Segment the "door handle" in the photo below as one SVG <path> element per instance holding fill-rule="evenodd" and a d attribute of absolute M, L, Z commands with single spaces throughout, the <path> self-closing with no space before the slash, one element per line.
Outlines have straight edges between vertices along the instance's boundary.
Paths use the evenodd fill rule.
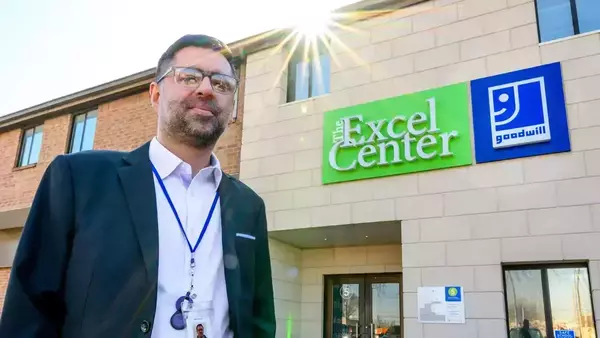
<path fill-rule="evenodd" d="M 355 328 L 356 329 L 354 335 L 357 338 L 359 337 L 359 325 L 360 324 L 356 323 Z"/>
<path fill-rule="evenodd" d="M 374 330 L 373 326 L 375 325 L 372 323 L 370 325 L 370 337 L 373 338 Z"/>

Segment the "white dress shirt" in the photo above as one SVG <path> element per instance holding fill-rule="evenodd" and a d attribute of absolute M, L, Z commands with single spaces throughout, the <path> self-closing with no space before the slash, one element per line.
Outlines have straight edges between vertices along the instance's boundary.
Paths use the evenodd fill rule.
<path fill-rule="evenodd" d="M 176 309 L 174 304 L 178 298 L 186 294 L 190 286 L 190 249 L 159 183 L 154 175 L 157 209 L 159 242 L 158 285 L 156 311 L 151 338 L 186 338 L 186 330 L 179 331 L 172 328 L 170 319 Z M 191 177 L 191 167 L 164 147 L 155 137 L 150 144 L 149 156 L 163 182 L 177 212 L 193 248 L 197 241 L 206 219 L 222 176 L 219 160 L 212 154 L 210 166 L 199 171 L 197 175 Z M 210 326 L 212 332 L 204 332 L 209 338 L 229 338 L 234 336 L 229 329 L 228 301 L 224 271 L 220 202 L 218 200 L 203 238 L 195 252 L 195 265 L 194 290 L 197 296 L 194 302 L 212 301 L 213 309 L 213 320 Z"/>

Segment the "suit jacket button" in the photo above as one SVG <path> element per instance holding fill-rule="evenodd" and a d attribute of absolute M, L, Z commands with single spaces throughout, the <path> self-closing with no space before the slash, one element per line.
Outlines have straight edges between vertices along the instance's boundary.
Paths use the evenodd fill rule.
<path fill-rule="evenodd" d="M 141 332 L 146 333 L 148 333 L 150 329 L 150 325 L 148 321 L 145 320 L 141 322 L 140 328 Z"/>

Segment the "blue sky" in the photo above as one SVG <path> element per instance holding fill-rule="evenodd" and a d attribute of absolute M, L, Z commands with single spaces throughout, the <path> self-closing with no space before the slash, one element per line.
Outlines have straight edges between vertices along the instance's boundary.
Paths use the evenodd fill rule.
<path fill-rule="evenodd" d="M 277 27 L 281 27 L 308 17 L 311 12 L 331 10 L 357 0 L 304 0 L 302 5 L 295 1 L 259 0 L 217 0 L 213 1 L 171 0 L 167 1 L 143 0 L 0 0 L 0 41 L 2 45 L 0 56 L 3 76 L 0 82 L 0 116 L 8 114 L 52 99 L 154 67 L 160 55 L 172 41 L 187 33 L 201 33 L 213 35 L 225 41 L 230 42 Z"/>

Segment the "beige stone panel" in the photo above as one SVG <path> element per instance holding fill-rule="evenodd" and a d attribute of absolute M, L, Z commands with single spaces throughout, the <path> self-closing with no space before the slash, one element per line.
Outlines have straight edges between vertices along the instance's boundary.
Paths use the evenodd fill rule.
<path fill-rule="evenodd" d="M 267 73 L 259 76 L 247 78 L 245 84 L 245 90 L 244 88 L 246 94 L 251 94 L 255 93 L 268 91 L 273 89 L 282 87 L 282 80 L 278 73 Z"/>
<path fill-rule="evenodd" d="M 500 265 L 489 265 L 487 266 L 478 266 L 474 267 L 474 274 L 475 286 L 474 291 L 480 291 L 486 292 L 495 291 L 500 292 L 504 291 L 502 269 Z"/>
<path fill-rule="evenodd" d="M 302 250 L 302 268 L 315 268 L 330 266 L 334 266 L 334 253 L 333 249 L 328 248 L 326 249 L 318 249 Z"/>
<path fill-rule="evenodd" d="M 350 100 L 351 105 L 357 105 L 388 98 L 397 95 L 394 91 L 394 79 L 388 79 L 380 81 L 359 86 L 348 89 Z"/>
<path fill-rule="evenodd" d="M 502 262 L 505 263 L 522 262 L 543 261 L 562 260 L 563 258 L 561 239 L 561 236 L 536 236 L 534 237 L 529 237 L 502 239 L 501 243 L 502 249 Z"/>
<path fill-rule="evenodd" d="M 332 204 L 349 203 L 355 202 L 368 201 L 372 199 L 374 187 L 370 184 L 370 180 L 361 180 L 357 181 L 354 181 L 341 184 L 335 184 L 331 186 L 331 198 Z M 355 192 L 360 191 L 360 194 Z"/>
<path fill-rule="evenodd" d="M 358 274 L 377 273 L 384 273 L 385 271 L 385 266 L 383 265 L 369 265 L 367 266 L 350 266 L 350 270 L 349 273 L 352 274 Z"/>
<path fill-rule="evenodd" d="M 281 121 L 285 120 L 294 119 L 307 116 L 316 113 L 314 106 L 315 100 L 311 99 L 306 100 L 298 101 L 287 103 L 278 107 L 277 114 L 277 121 Z"/>
<path fill-rule="evenodd" d="M 299 284 L 287 282 L 279 280 L 273 280 L 273 288 L 274 294 L 277 299 L 290 301 L 295 302 L 293 301 L 298 301 L 298 297 L 301 293 L 302 288 Z"/>
<path fill-rule="evenodd" d="M 299 209 L 294 210 L 290 210 L 274 211 L 274 228 L 277 230 L 286 230 L 291 229 L 306 228 L 310 227 L 310 214 L 305 210 Z"/>
<path fill-rule="evenodd" d="M 392 47 L 391 42 L 384 42 L 378 43 L 364 47 L 356 51 L 350 51 L 342 54 L 332 55 L 331 60 L 331 73 L 334 73 L 356 67 L 363 67 L 369 64 L 388 59 L 392 57 Z"/>
<path fill-rule="evenodd" d="M 478 37 L 484 35 L 484 24 L 482 18 L 478 17 L 465 20 L 463 20 L 452 24 L 440 27 L 435 29 L 436 41 L 438 46 L 449 44 Z"/>
<path fill-rule="evenodd" d="M 446 46 L 440 47 L 415 54 L 415 71 L 421 71 L 429 69 L 443 66 L 459 62 L 460 58 L 460 52 L 458 44 L 452 44 Z"/>
<path fill-rule="evenodd" d="M 584 128 L 576 129 L 571 131 L 571 145 L 572 151 L 577 151 L 592 150 L 600 148 L 600 127 L 592 127 L 588 128 Z"/>
<path fill-rule="evenodd" d="M 335 73 L 331 75 L 331 92 L 339 91 L 344 89 L 366 84 L 370 82 L 371 78 L 371 70 L 369 66 L 362 66 L 354 68 Z"/>
<path fill-rule="evenodd" d="M 323 329 L 322 320 L 309 321 L 307 320 L 302 320 L 301 328 L 302 338 L 317 337 L 321 337 L 323 336 L 322 327 Z M 281 330 L 277 330 L 277 332 L 284 332 L 286 331 Z"/>
<path fill-rule="evenodd" d="M 456 338 L 478 337 L 477 332 L 477 321 L 471 319 L 467 319 L 465 324 L 461 325 L 451 324 L 423 324 L 423 337 L 426 338 L 433 337 Z"/>
<path fill-rule="evenodd" d="M 419 338 L 424 338 L 423 325 L 424 324 L 419 323 L 417 319 L 415 318 L 407 318 L 405 317 L 403 322 L 404 326 L 404 337 Z"/>
<path fill-rule="evenodd" d="M 353 265 L 367 265 L 367 247 L 362 246 L 360 247 L 344 247 L 334 248 L 334 265 L 352 266 Z"/>
<path fill-rule="evenodd" d="M 600 238 L 600 233 L 595 233 L 566 235 L 562 237 L 562 247 L 564 255 L 564 259 L 573 260 L 600 260 L 600 245 L 598 245 Z"/>
<path fill-rule="evenodd" d="M 403 244 L 402 246 L 403 268 L 420 267 L 437 267 L 446 265 L 446 245 L 443 243 L 416 243 L 412 244 Z"/>
<path fill-rule="evenodd" d="M 441 7 L 446 6 L 457 3 L 462 1 L 464 0 L 433 0 L 434 6 L 435 7 Z"/>
<path fill-rule="evenodd" d="M 345 90 L 346 91 L 334 92 L 318 97 L 314 99 L 314 107 L 317 112 L 324 112 L 335 109 L 346 107 L 351 105 L 349 91 Z"/>
<path fill-rule="evenodd" d="M 536 183 L 517 186 L 503 187 L 497 189 L 498 203 L 498 207 L 500 211 L 519 210 L 552 207 L 557 205 L 557 190 L 553 182 L 548 182 L 546 183 Z"/>
<path fill-rule="evenodd" d="M 511 49 L 517 49 L 537 45 L 539 41 L 538 35 L 537 24 L 529 24 L 527 25 L 511 29 L 510 33 Z"/>
<path fill-rule="evenodd" d="M 400 264 L 386 264 L 385 267 L 385 271 L 383 272 L 390 273 L 401 273 L 402 271 L 402 265 Z"/>
<path fill-rule="evenodd" d="M 522 48 L 486 57 L 488 74 L 490 76 L 498 74 L 531 67 L 538 66 L 541 64 L 540 52 L 537 46 Z"/>
<path fill-rule="evenodd" d="M 417 175 L 400 175 L 370 180 L 372 187 L 372 195 L 373 199 L 384 199 L 418 195 Z"/>
<path fill-rule="evenodd" d="M 351 208 L 352 210 L 352 223 L 363 223 L 395 220 L 394 203 L 394 199 L 390 199 L 386 200 L 380 200 L 354 203 Z"/>
<path fill-rule="evenodd" d="M 311 216 L 311 226 L 321 226 L 342 225 L 351 223 L 351 208 L 350 204 L 343 204 L 339 205 L 331 205 L 311 208 L 310 212 Z"/>
<path fill-rule="evenodd" d="M 401 237 L 402 243 L 413 243 L 420 242 L 420 220 L 410 220 L 406 221 L 401 221 L 401 232 L 402 230 Z"/>
<path fill-rule="evenodd" d="M 292 173 L 282 174 L 270 178 L 274 178 L 276 183 L 276 189 L 280 191 L 283 190 L 299 189 L 300 188 L 310 187 L 312 183 L 312 174 L 311 170 L 307 170 L 303 171 L 297 171 Z"/>
<path fill-rule="evenodd" d="M 321 166 L 321 159 L 322 153 L 321 149 L 311 149 L 313 150 L 308 150 L 297 152 L 293 154 L 293 166 L 294 170 L 298 171 L 305 170 L 320 168 Z"/>
<path fill-rule="evenodd" d="M 410 197 L 405 197 L 396 199 L 395 205 L 396 219 L 401 220 L 405 220 L 434 217 L 439 217 L 443 215 L 444 207 L 442 194 L 438 194 L 434 195 L 426 195 Z"/>
<path fill-rule="evenodd" d="M 502 238 L 528 236 L 529 234 L 528 229 L 527 216 L 525 211 L 516 211 L 514 212 L 503 212 L 486 214 L 474 215 L 469 216 L 469 221 L 471 225 L 471 235 L 473 239 Z"/>
<path fill-rule="evenodd" d="M 423 219 L 419 221 L 420 225 L 420 240 L 423 242 L 430 242 L 449 241 L 470 239 L 470 223 L 466 217 L 445 217 L 441 218 Z"/>
<path fill-rule="evenodd" d="M 523 160 L 523 165 L 526 182 L 539 182 L 575 178 L 585 176 L 585 168 L 584 153 L 565 153 L 563 154 L 558 154 L 528 158 Z"/>
<path fill-rule="evenodd" d="M 457 21 L 458 19 L 458 10 L 456 4 L 446 6 L 433 8 L 427 11 L 417 14 L 412 17 L 413 23 L 413 32 L 418 32 L 427 30 L 438 27 L 447 25 Z"/>
<path fill-rule="evenodd" d="M 448 193 L 444 194 L 444 214 L 449 216 L 458 215 L 484 213 L 492 212 L 497 210 L 498 197 L 495 189 L 479 189 L 477 190 L 472 190 L 460 192 Z"/>
<path fill-rule="evenodd" d="M 460 54 L 461 60 L 467 60 L 474 59 L 507 51 L 511 49 L 510 31 L 503 31 L 460 42 Z"/>
<path fill-rule="evenodd" d="M 402 276 L 403 292 L 417 292 L 418 287 L 423 286 L 422 280 L 422 276 L 421 271 L 423 270 L 419 268 L 402 268 Z"/>
<path fill-rule="evenodd" d="M 437 84 L 440 86 L 445 86 L 468 81 L 487 76 L 487 67 L 485 58 L 477 59 L 453 64 L 433 70 L 437 73 Z"/>
<path fill-rule="evenodd" d="M 505 318 L 504 302 L 504 296 L 502 292 L 488 292 L 480 293 L 474 292 L 474 293 L 465 293 L 465 305 L 466 315 L 468 318 L 489 319 L 501 319 Z"/>
<path fill-rule="evenodd" d="M 394 39 L 403 36 L 410 34 L 412 31 L 412 20 L 408 18 L 391 21 L 387 23 L 371 28 L 371 43 L 377 43 Z"/>
<path fill-rule="evenodd" d="M 507 336 L 506 331 L 507 333 L 506 319 L 478 319 L 477 322 L 477 328 L 479 337 L 492 338 L 506 338 Z"/>
<path fill-rule="evenodd" d="M 543 44 L 540 48 L 543 63 L 549 63 L 574 59 L 597 54 L 600 54 L 600 33 L 595 34 L 580 36 L 574 36 L 568 39 L 558 41 L 554 41 Z"/>
<path fill-rule="evenodd" d="M 536 23 L 536 16 L 535 7 L 533 2 L 528 2 L 528 3 L 498 11 L 492 12 L 481 17 L 484 23 L 484 32 L 487 34 L 511 29 L 529 24 Z"/>
<path fill-rule="evenodd" d="M 586 170 L 587 175 L 591 175 L 596 176 L 600 175 L 600 150 L 590 150 L 592 151 L 587 151 L 583 154 L 585 154 L 585 158 Z"/>
<path fill-rule="evenodd" d="M 401 245 L 383 245 L 379 246 L 372 246 L 366 247 L 366 265 L 378 265 L 397 264 L 401 264 L 402 260 L 402 252 Z"/>
<path fill-rule="evenodd" d="M 600 52 L 590 56 L 565 61 L 561 63 L 563 79 L 566 80 L 571 80 L 588 76 L 600 74 Z"/>
<path fill-rule="evenodd" d="M 323 305 L 322 301 L 317 303 L 302 303 L 301 308 L 302 320 L 317 321 L 322 319 L 323 317 Z"/>
<path fill-rule="evenodd" d="M 346 52 L 370 45 L 371 43 L 371 36 L 370 31 L 366 30 L 359 30 L 357 31 L 344 31 L 344 33 L 338 34 L 332 40 L 330 44 L 332 52 L 337 53 L 341 53 Z"/>
<path fill-rule="evenodd" d="M 586 178 L 574 179 L 556 182 L 556 189 L 558 197 L 558 205 L 562 206 L 577 205 L 600 203 L 600 177 L 590 177 Z"/>
<path fill-rule="evenodd" d="M 600 126 L 600 100 L 594 100 L 592 101 L 582 102 L 577 104 L 578 108 L 577 110 L 578 120 L 578 127 L 580 128 L 593 127 Z"/>
<path fill-rule="evenodd" d="M 294 204 L 293 203 L 293 191 L 281 191 L 279 192 L 264 193 L 260 195 L 263 198 L 267 211 L 277 211 L 281 210 L 292 209 Z"/>
<path fill-rule="evenodd" d="M 575 103 L 595 100 L 600 99 L 600 91 L 596 90 L 600 87 L 600 75 L 595 75 L 588 77 L 582 78 L 565 82 L 565 94 L 567 103 Z"/>
<path fill-rule="evenodd" d="M 500 264 L 501 260 L 500 240 L 496 239 L 491 239 L 489 240 L 482 240 L 460 241 L 451 242 L 447 243 L 447 266 L 453 266 L 480 265 L 485 265 Z"/>
<path fill-rule="evenodd" d="M 392 53 L 394 57 L 407 55 L 434 48 L 436 45 L 436 36 L 435 31 L 429 30 L 406 36 L 396 39 L 392 41 Z"/>
<path fill-rule="evenodd" d="M 421 273 L 422 285 L 428 286 L 455 285 L 461 285 L 466 293 L 474 290 L 474 267 L 466 266 L 462 267 L 445 267 L 425 268 L 421 269 Z"/>
<path fill-rule="evenodd" d="M 459 20 L 462 20 L 481 15 L 498 11 L 507 8 L 507 0 L 487 0 L 483 1 L 477 0 L 466 0 L 458 3 L 458 14 Z"/>
<path fill-rule="evenodd" d="M 302 302 L 305 303 L 317 303 L 322 302 L 323 296 L 323 286 L 321 285 L 307 285 L 302 287 Z"/>
<path fill-rule="evenodd" d="M 535 0 L 508 0 L 508 6 L 511 7 L 527 3 L 530 3 L 534 1 Z"/>
<path fill-rule="evenodd" d="M 394 78 L 394 88 L 398 95 L 400 95 L 417 92 L 437 87 L 439 77 L 436 69 L 424 71 L 403 76 Z"/>
<path fill-rule="evenodd" d="M 242 182 L 247 185 L 257 193 L 260 194 L 269 192 L 273 192 L 277 190 L 276 185 L 276 176 L 268 176 L 270 177 L 265 177 L 250 179 L 246 179 Z"/>
<path fill-rule="evenodd" d="M 592 232 L 593 230 L 591 210 L 589 206 L 576 206 L 572 207 L 563 207 L 548 209 L 528 210 L 528 216 L 530 232 L 533 235 L 545 235 L 560 234 L 579 233 Z"/>
<path fill-rule="evenodd" d="M 414 56 L 410 55 L 403 57 L 399 57 L 391 59 L 376 63 L 371 66 L 371 81 L 378 81 L 400 76 L 412 73 L 414 69 Z"/>
<path fill-rule="evenodd" d="M 303 208 L 320 206 L 329 205 L 331 202 L 331 192 L 329 187 L 311 187 L 307 188 L 298 189 L 293 191 L 294 208 Z"/>

